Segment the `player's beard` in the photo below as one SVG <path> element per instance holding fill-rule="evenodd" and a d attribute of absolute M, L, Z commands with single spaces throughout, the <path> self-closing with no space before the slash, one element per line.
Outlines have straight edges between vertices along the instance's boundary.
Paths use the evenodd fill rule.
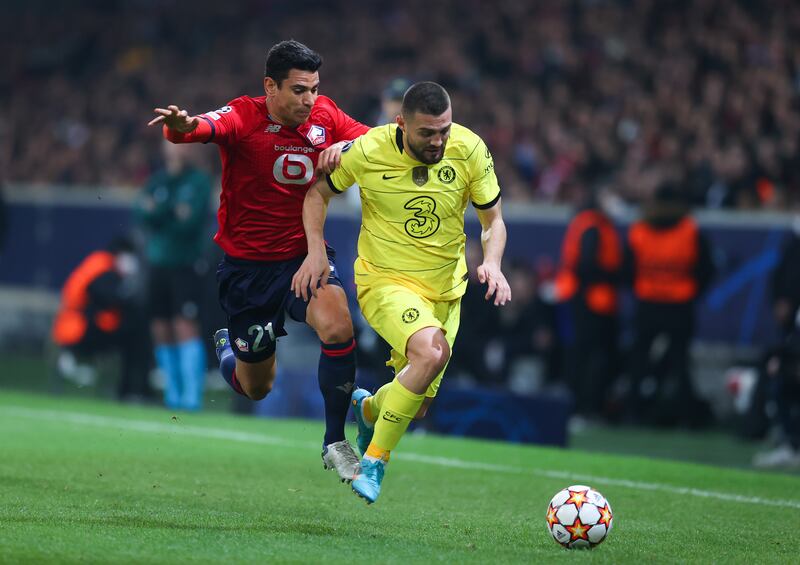
<path fill-rule="evenodd" d="M 407 140 L 412 153 L 420 162 L 429 165 L 436 164 L 442 160 L 446 146 L 446 141 L 439 147 L 435 147 L 424 143 L 418 144 L 413 143 L 411 140 Z"/>
<path fill-rule="evenodd" d="M 296 127 L 303 124 L 307 122 L 310 117 L 311 109 L 303 106 L 296 110 L 293 117 L 297 123 L 295 126 Z"/>

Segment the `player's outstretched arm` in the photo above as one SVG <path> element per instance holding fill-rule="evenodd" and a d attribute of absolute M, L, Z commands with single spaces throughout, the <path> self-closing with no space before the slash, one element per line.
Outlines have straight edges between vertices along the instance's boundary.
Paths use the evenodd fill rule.
<path fill-rule="evenodd" d="M 328 262 L 324 238 L 324 225 L 327 213 L 328 202 L 335 194 L 328 186 L 324 178 L 319 180 L 308 190 L 304 202 L 302 215 L 308 246 L 308 255 L 292 279 L 292 288 L 297 298 L 302 297 L 305 301 L 309 300 L 308 291 L 310 286 L 313 297 L 317 295 L 317 286 L 326 287 L 330 271 L 330 266 Z"/>
<path fill-rule="evenodd" d="M 199 124 L 200 120 L 197 116 L 189 116 L 187 110 L 181 110 L 177 105 L 170 105 L 166 108 L 155 108 L 154 111 L 157 115 L 147 124 L 150 126 L 162 124 L 169 129 L 182 133 L 189 133 L 195 130 Z"/>
<path fill-rule="evenodd" d="M 494 295 L 494 305 L 501 306 L 511 300 L 511 289 L 501 269 L 501 263 L 507 237 L 505 224 L 502 217 L 501 206 L 501 199 L 489 209 L 477 209 L 477 214 L 482 227 L 481 238 L 483 250 L 483 263 L 477 267 L 477 272 L 480 283 L 487 283 L 486 301 Z"/>

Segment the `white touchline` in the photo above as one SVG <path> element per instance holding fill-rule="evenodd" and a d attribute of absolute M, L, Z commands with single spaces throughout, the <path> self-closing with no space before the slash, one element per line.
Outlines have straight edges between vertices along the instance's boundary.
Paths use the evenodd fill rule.
<path fill-rule="evenodd" d="M 533 475 L 601 485 L 605 484 L 640 490 L 656 491 L 749 504 L 755 504 L 800 509 L 800 501 L 785 499 L 771 499 L 655 483 L 589 475 L 564 471 L 528 468 L 401 452 L 394 456 L 399 459 L 440 466 L 456 468 Z M 320 449 L 319 444 L 314 442 L 299 442 L 260 434 L 179 424 L 169 424 L 79 413 L 35 409 L 12 406 L 2 406 L 0 413 L 25 418 L 99 427 L 113 427 L 128 431 L 148 433 L 164 433 L 176 435 L 225 440 L 255 444 Z"/>

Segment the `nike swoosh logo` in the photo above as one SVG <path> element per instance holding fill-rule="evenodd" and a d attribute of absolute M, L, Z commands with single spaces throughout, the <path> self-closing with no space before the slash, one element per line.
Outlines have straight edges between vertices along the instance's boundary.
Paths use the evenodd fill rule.
<path fill-rule="evenodd" d="M 383 174 L 382 179 L 385 180 L 393 179 L 398 177 L 400 175 L 388 176 L 385 174 Z"/>

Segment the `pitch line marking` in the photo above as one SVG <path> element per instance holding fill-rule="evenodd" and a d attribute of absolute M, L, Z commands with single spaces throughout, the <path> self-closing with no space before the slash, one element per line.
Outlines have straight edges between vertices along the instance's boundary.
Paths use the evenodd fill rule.
<path fill-rule="evenodd" d="M 528 468 L 404 452 L 395 455 L 398 459 L 445 467 L 519 474 L 531 474 L 542 477 L 564 479 L 583 483 L 612 485 L 636 490 L 655 491 L 748 504 L 768 505 L 796 509 L 800 509 L 800 501 L 788 499 L 779 500 L 685 487 L 576 473 L 564 471 Z M 114 427 L 128 431 L 147 433 L 164 433 L 192 437 L 233 441 L 252 444 L 319 449 L 319 444 L 315 442 L 298 442 L 261 434 L 180 424 L 169 424 L 72 412 L 25 408 L 16 406 L 0 407 L 0 413 L 31 419 L 107 428 Z"/>

